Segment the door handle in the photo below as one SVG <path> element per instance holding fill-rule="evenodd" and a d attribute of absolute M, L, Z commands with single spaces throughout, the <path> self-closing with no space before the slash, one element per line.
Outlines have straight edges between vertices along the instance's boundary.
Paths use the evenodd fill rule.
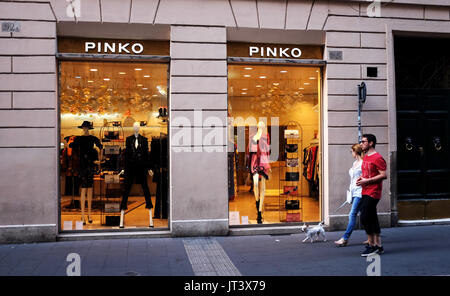
<path fill-rule="evenodd" d="M 440 151 L 442 148 L 441 141 L 440 137 L 437 137 L 437 136 L 433 138 L 433 143 L 436 150 L 436 151 Z"/>
<path fill-rule="evenodd" d="M 410 137 L 406 137 L 405 140 L 405 146 L 408 151 L 411 151 L 413 148 L 414 147 L 412 143 L 412 138 Z"/>

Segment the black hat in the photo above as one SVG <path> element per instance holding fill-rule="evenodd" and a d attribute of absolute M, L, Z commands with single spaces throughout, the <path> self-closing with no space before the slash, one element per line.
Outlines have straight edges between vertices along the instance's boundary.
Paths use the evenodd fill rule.
<path fill-rule="evenodd" d="M 88 127 L 89 129 L 93 129 L 93 123 L 88 121 L 84 121 L 81 126 L 78 126 L 78 128 L 81 128 Z"/>

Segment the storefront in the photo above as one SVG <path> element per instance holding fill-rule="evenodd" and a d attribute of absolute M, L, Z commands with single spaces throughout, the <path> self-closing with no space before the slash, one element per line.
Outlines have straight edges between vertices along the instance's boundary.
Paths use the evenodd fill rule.
<path fill-rule="evenodd" d="M 420 202 L 426 202 L 434 193 L 439 214 L 424 217 L 447 218 L 448 187 L 444 181 L 450 168 L 445 153 L 448 142 L 445 126 L 449 111 L 439 108 L 439 132 L 430 139 L 435 165 L 419 172 L 422 179 L 434 173 L 437 177 L 413 198 L 426 200 L 411 202 L 408 183 L 413 175 L 404 155 L 414 156 L 402 147 L 411 148 L 404 121 L 417 113 L 414 106 L 404 105 L 408 97 L 398 85 L 396 62 L 409 63 L 397 58 L 402 49 L 395 38 L 440 33 L 432 39 L 439 44 L 450 37 L 448 7 L 441 1 L 414 0 L 379 6 L 362 1 L 214 1 L 132 1 L 58 1 L 0 3 L 2 28 L 0 50 L 0 159 L 3 163 L 0 226 L 0 241 L 33 241 L 138 236 L 148 237 L 268 234 L 299 232 L 299 225 L 324 222 L 329 230 L 344 229 L 347 222 L 348 207 L 338 208 L 345 200 L 349 168 L 352 162 L 350 146 L 358 141 L 358 85 L 365 81 L 368 96 L 362 107 L 362 132 L 375 134 L 378 139 L 377 149 L 387 161 L 389 179 L 383 183 L 383 198 L 378 206 L 379 218 L 383 227 L 397 226 L 398 220 L 419 219 Z M 445 65 L 438 94 L 444 105 L 448 102 Z M 427 122 L 435 123 L 435 108 L 419 111 L 432 116 Z"/>

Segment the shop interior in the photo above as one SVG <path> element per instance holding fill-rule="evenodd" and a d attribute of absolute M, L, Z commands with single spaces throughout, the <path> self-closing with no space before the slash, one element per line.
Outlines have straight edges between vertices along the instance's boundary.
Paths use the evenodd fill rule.
<path fill-rule="evenodd" d="M 320 119 L 321 67 L 277 65 L 248 65 L 236 64 L 228 66 L 228 129 L 228 188 L 230 225 L 261 224 L 271 224 L 295 222 L 315 222 L 320 221 L 321 196 L 320 191 Z"/>
<path fill-rule="evenodd" d="M 167 64 L 123 62 L 69 61 L 60 61 L 60 194 L 61 230 L 129 229 L 131 228 L 168 229 L 168 158 L 167 135 L 168 131 L 167 90 Z"/>

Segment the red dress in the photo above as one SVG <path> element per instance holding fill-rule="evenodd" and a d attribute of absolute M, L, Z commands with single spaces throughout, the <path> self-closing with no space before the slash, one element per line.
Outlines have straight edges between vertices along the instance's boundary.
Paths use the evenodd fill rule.
<path fill-rule="evenodd" d="M 253 141 L 254 134 L 250 138 L 250 142 L 248 146 L 247 162 L 247 166 L 248 166 L 252 175 L 257 173 L 264 176 L 268 180 L 268 174 L 270 167 L 270 141 L 268 133 L 266 133 L 261 135 L 260 139 L 257 141 Z"/>

